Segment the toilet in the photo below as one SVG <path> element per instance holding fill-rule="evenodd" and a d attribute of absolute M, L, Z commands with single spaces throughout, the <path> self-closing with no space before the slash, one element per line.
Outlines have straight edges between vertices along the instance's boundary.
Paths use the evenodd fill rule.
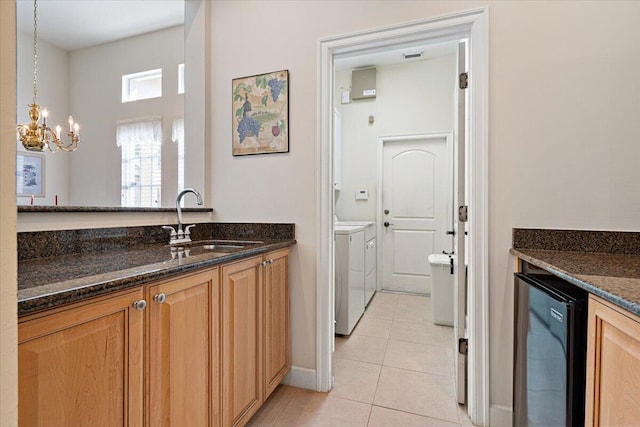
<path fill-rule="evenodd" d="M 454 276 L 451 272 L 451 259 L 449 255 L 443 254 L 431 254 L 428 258 L 431 265 L 432 279 L 432 286 L 431 299 L 433 319 L 433 324 L 448 326 L 453 326 L 454 312 Z"/>

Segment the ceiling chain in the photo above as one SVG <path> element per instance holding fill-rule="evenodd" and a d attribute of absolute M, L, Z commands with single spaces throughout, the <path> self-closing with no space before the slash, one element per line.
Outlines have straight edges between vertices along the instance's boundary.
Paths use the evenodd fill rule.
<path fill-rule="evenodd" d="M 33 49 L 33 68 L 34 66 L 33 75 L 33 93 L 34 95 L 33 100 L 33 104 L 37 104 L 37 90 L 38 92 L 37 83 L 38 66 L 37 47 L 37 0 L 34 0 L 34 26 Z"/>

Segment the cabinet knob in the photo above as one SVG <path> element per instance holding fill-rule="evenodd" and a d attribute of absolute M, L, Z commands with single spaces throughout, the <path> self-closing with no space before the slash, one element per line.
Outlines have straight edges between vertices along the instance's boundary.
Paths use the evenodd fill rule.
<path fill-rule="evenodd" d="M 164 293 L 159 293 L 161 294 L 156 294 L 153 298 L 156 302 L 161 304 L 165 302 L 166 300 L 166 294 Z"/>
<path fill-rule="evenodd" d="M 266 267 L 267 265 L 267 261 L 262 261 L 261 265 L 263 266 L 261 267 Z"/>
<path fill-rule="evenodd" d="M 269 265 L 270 263 L 271 265 L 275 262 L 274 261 L 273 259 L 269 259 L 268 263 L 269 261 Z"/>
<path fill-rule="evenodd" d="M 132 305 L 136 310 L 141 311 L 145 310 L 145 309 L 147 305 L 146 301 L 143 299 L 141 300 L 135 301 Z"/>

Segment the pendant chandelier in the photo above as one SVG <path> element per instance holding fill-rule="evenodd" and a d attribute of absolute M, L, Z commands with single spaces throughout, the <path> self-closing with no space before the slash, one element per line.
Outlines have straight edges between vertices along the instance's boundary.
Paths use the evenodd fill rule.
<path fill-rule="evenodd" d="M 33 57 L 33 103 L 29 105 L 30 108 L 29 113 L 30 123 L 19 124 L 16 129 L 18 138 L 26 150 L 35 151 L 44 151 L 47 147 L 51 152 L 55 152 L 61 149 L 64 151 L 71 152 L 76 150 L 80 142 L 79 133 L 79 124 L 75 123 L 71 115 L 68 119 L 69 129 L 66 133 L 68 140 L 63 143 L 60 138 L 62 129 L 60 126 L 56 126 L 55 132 L 47 126 L 47 120 L 48 112 L 45 107 L 41 112 L 41 108 L 37 103 L 37 95 L 38 91 L 37 82 L 38 71 L 37 38 L 37 0 L 34 0 L 34 16 Z M 40 116 L 42 116 L 42 123 L 40 123 Z"/>

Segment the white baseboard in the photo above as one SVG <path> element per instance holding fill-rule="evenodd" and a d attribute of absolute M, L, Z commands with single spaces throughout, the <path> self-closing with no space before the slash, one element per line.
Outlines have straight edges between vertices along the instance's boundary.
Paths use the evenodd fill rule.
<path fill-rule="evenodd" d="M 513 423 L 512 409 L 510 406 L 500 405 L 495 405 L 491 404 L 490 407 L 489 421 L 488 425 L 492 427 L 511 427 Z"/>
<path fill-rule="evenodd" d="M 316 370 L 294 366 L 292 366 L 291 370 L 284 379 L 282 383 L 287 385 L 315 391 L 316 389 Z"/>

